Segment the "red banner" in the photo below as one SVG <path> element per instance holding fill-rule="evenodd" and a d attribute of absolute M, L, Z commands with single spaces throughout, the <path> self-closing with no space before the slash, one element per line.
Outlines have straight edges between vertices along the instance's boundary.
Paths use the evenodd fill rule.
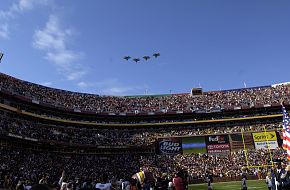
<path fill-rule="evenodd" d="M 228 144 L 210 144 L 212 145 L 207 145 L 207 148 L 208 154 L 226 154 L 230 153 L 230 145 Z"/>

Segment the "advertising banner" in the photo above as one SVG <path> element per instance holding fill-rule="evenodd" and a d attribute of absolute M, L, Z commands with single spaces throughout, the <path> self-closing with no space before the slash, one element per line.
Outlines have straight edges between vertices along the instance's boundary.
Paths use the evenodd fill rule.
<path fill-rule="evenodd" d="M 213 145 L 207 145 L 207 150 L 208 154 L 229 154 L 230 152 L 230 145 L 228 144 L 217 144 Z"/>
<path fill-rule="evenodd" d="M 272 132 L 268 132 L 252 133 L 252 134 L 256 150 L 257 149 L 274 149 L 278 148 L 277 138 L 276 133 L 275 131 L 270 131 Z"/>
<path fill-rule="evenodd" d="M 161 138 L 157 140 L 157 144 L 156 151 L 157 154 L 182 154 L 182 139 L 177 137 L 178 138 Z"/>
<path fill-rule="evenodd" d="M 262 141 L 264 142 L 255 142 L 255 148 L 257 149 L 274 149 L 278 148 L 278 144 L 277 141 L 268 141 L 268 144 L 267 141 Z M 269 145 L 269 148 L 268 147 Z"/>
<path fill-rule="evenodd" d="M 252 133 L 252 134 L 254 142 L 263 142 L 268 140 L 269 141 L 277 141 L 276 132 L 274 131 L 270 131 L 272 132 L 268 132 L 264 133 L 266 132 Z"/>
<path fill-rule="evenodd" d="M 227 135 L 211 135 L 206 137 L 207 151 L 208 154 L 229 154 L 230 152 L 229 136 Z"/>
<path fill-rule="evenodd" d="M 206 141 L 208 145 L 211 144 L 225 144 L 229 143 L 229 139 L 228 135 L 209 135 L 211 136 L 207 136 L 206 139 L 208 141 Z"/>

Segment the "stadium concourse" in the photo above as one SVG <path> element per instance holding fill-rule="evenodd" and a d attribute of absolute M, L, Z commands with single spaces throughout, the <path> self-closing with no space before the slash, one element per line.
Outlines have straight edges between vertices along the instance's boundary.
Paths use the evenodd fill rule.
<path fill-rule="evenodd" d="M 71 92 L 50 88 L 20 80 L 0 73 L 0 188 L 9 189 L 29 189 L 34 185 L 40 183 L 58 189 L 94 189 L 99 182 L 107 175 L 111 185 L 116 189 L 129 189 L 135 187 L 139 189 L 147 189 L 151 187 L 158 189 L 172 189 L 171 181 L 177 190 L 187 188 L 187 183 L 204 183 L 210 177 L 215 182 L 224 181 L 241 180 L 241 167 L 248 167 L 247 172 L 248 179 L 264 179 L 273 169 L 273 161 L 279 159 L 283 167 L 286 163 L 285 151 L 281 148 L 282 142 L 281 138 L 282 118 L 280 101 L 289 109 L 289 86 L 284 84 L 279 85 L 211 92 L 204 92 L 200 94 L 177 94 L 158 96 L 147 96 L 125 97 L 103 96 Z M 134 180 L 131 176 L 138 176 Z"/>

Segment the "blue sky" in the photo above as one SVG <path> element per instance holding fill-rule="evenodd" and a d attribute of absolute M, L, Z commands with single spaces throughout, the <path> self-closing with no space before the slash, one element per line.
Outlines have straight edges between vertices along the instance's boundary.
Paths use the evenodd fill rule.
<path fill-rule="evenodd" d="M 202 87 L 205 91 L 212 90 L 240 88 L 244 87 L 244 82 L 248 86 L 260 86 L 289 81 L 290 55 L 290 0 L 271 1 L 267 0 L 243 0 L 238 1 L 226 0 L 132 0 L 84 0 L 1 0 L 0 13 L 0 50 L 5 54 L 0 65 L 0 71 L 24 80 L 62 89 L 99 94 L 115 95 L 156 94 L 189 92 L 192 87 Z M 142 60 L 137 64 L 131 61 L 126 61 L 121 58 L 126 55 L 134 57 L 150 56 L 155 52 L 160 52 L 161 56 L 147 61 Z"/>

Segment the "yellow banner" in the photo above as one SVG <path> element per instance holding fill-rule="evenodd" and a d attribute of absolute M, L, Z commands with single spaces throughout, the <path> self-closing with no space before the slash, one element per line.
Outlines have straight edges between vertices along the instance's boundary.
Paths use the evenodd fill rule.
<path fill-rule="evenodd" d="M 252 133 L 253 137 L 253 140 L 256 142 L 269 141 L 273 141 L 277 140 L 276 134 L 275 131 L 271 131 L 273 132 L 266 132 Z"/>

